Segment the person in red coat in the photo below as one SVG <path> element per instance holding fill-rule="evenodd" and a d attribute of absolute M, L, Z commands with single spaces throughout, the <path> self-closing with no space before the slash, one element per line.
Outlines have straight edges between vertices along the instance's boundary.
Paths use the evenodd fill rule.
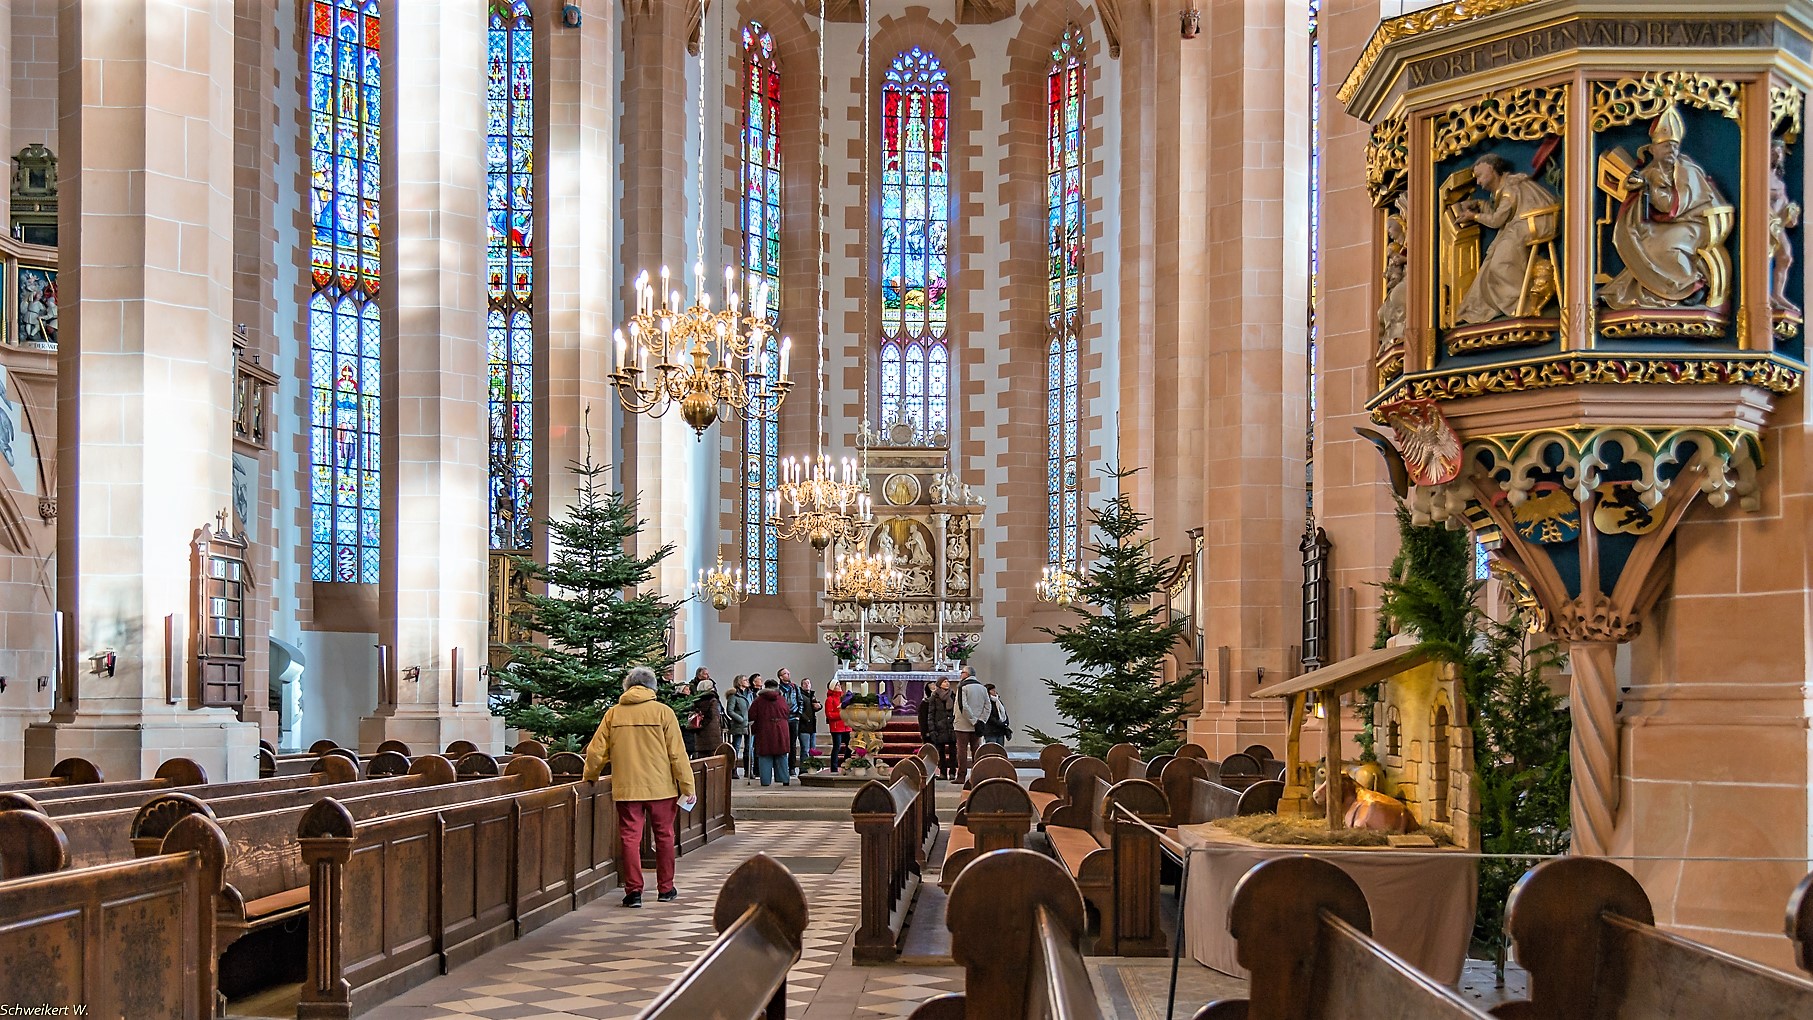
<path fill-rule="evenodd" d="M 753 704 L 750 715 L 761 786 L 770 786 L 777 773 L 783 786 L 791 786 L 788 756 L 792 740 L 787 701 L 781 696 L 778 681 L 768 679 Z"/>
<path fill-rule="evenodd" d="M 824 702 L 824 711 L 832 741 L 829 766 L 833 774 L 837 771 L 840 761 L 848 758 L 851 727 L 841 718 L 841 708 L 844 696 L 844 688 L 840 682 L 833 680 L 827 690 Z"/>

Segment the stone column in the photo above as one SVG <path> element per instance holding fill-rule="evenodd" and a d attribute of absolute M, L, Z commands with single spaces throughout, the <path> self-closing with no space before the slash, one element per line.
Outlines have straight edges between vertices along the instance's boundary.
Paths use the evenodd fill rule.
<path fill-rule="evenodd" d="M 615 395 L 606 376 L 615 299 L 621 286 L 616 276 L 612 239 L 617 216 L 616 189 L 615 19 L 602 12 L 584 18 L 577 29 L 562 25 L 558 3 L 536 10 L 537 87 L 545 98 L 537 107 L 536 136 L 538 140 L 536 234 L 542 239 L 537 250 L 536 317 L 545 338 L 544 356 L 537 359 L 535 382 L 538 453 L 535 484 L 538 522 L 563 517 L 573 504 L 577 479 L 569 466 L 584 459 L 589 428 L 592 457 L 603 463 L 612 460 Z M 537 527 L 535 556 L 546 558 L 547 528 Z"/>
<path fill-rule="evenodd" d="M 188 709 L 189 675 L 193 662 L 190 541 L 230 501 L 234 14 L 231 0 L 146 0 L 131 18 L 111 0 L 65 0 L 61 8 L 61 255 L 64 265 L 84 267 L 62 278 L 63 333 L 59 361 L 58 603 L 65 619 L 60 702 L 50 722 L 27 731 L 27 772 L 39 776 L 64 755 L 88 756 L 112 780 L 148 775 L 166 758 L 183 754 L 198 761 L 215 781 L 255 777 L 257 728 L 224 709 Z"/>
<path fill-rule="evenodd" d="M 1199 453 L 1184 462 L 1201 466 L 1180 502 L 1199 508 L 1205 533 L 1202 622 L 1212 644 L 1230 648 L 1229 704 L 1210 703 L 1191 727 L 1191 736 L 1220 754 L 1259 740 L 1277 747 L 1286 726 L 1282 706 L 1249 697 L 1261 679 L 1282 680 L 1293 672 L 1300 617 L 1299 543 L 1303 522 L 1307 313 L 1307 118 L 1294 113 L 1308 104 L 1306 9 L 1304 0 L 1272 3 L 1210 5 L 1203 37 L 1181 44 L 1207 61 L 1207 138 L 1183 166 L 1206 168 L 1206 251 L 1198 271 L 1180 261 L 1183 308 L 1200 309 L 1202 326 L 1180 343 L 1180 373 L 1200 388 L 1194 419 L 1201 424 Z"/>
<path fill-rule="evenodd" d="M 385 739 L 401 739 L 417 753 L 436 752 L 455 739 L 469 739 L 483 748 L 500 748 L 503 724 L 490 714 L 477 675 L 486 655 L 487 449 L 484 335 L 484 116 L 486 9 L 482 4 L 429 5 L 390 0 L 382 4 L 382 79 L 385 101 L 380 228 L 384 243 L 380 313 L 382 325 L 383 519 L 379 641 L 391 647 L 389 692 L 360 724 L 360 747 L 368 751 Z"/>
<path fill-rule="evenodd" d="M 691 31 L 688 0 L 644 0 L 626 7 L 622 141 L 624 154 L 623 271 L 631 279 L 644 270 L 656 278 L 662 265 L 669 266 L 673 286 L 689 301 L 693 288 L 687 214 L 688 178 L 697 171 L 687 158 L 688 139 L 696 137 L 697 125 L 689 109 L 687 67 L 697 59 L 687 51 Z M 691 463 L 698 441 L 673 408 L 661 418 L 624 415 L 618 477 L 646 524 L 639 537 L 637 553 L 645 556 L 669 542 L 684 549 L 688 539 L 688 499 L 703 497 L 691 489 Z M 682 597 L 688 578 L 684 551 L 658 565 L 652 584 L 669 597 Z M 707 266 L 708 282 L 723 270 Z M 676 634 L 678 647 L 686 647 L 687 634 Z M 685 613 L 676 618 L 676 627 L 684 631 Z M 625 300 L 619 285 L 616 308 Z"/>

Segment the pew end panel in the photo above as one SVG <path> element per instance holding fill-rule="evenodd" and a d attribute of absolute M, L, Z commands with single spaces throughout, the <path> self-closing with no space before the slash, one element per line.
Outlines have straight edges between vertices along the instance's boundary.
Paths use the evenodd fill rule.
<path fill-rule="evenodd" d="M 1208 819 L 1195 817 L 1192 808 L 1194 801 L 1192 794 L 1192 785 L 1195 780 L 1209 780 L 1209 773 L 1203 758 L 1177 756 L 1164 766 L 1158 781 L 1172 812 L 1169 824 L 1174 827 L 1179 825 L 1199 823 Z"/>
<path fill-rule="evenodd" d="M 786 975 L 803 951 L 803 933 L 809 918 L 805 897 L 796 879 L 773 859 L 759 853 L 740 865 L 727 879 L 714 904 L 713 923 L 719 935 L 710 948 L 638 1015 L 638 1020 L 692 1020 L 703 1017 L 752 1020 L 759 1016 L 782 1020 L 785 1016 Z"/>
<path fill-rule="evenodd" d="M 1803 971 L 1813 975 L 1813 872 L 1798 883 L 1789 900 L 1785 929 L 1787 935 L 1794 947 L 1796 965 Z"/>
<path fill-rule="evenodd" d="M 1238 960 L 1250 972 L 1249 997 L 1243 1002 L 1217 1001 L 1196 1015 L 1213 1020 L 1332 1020 L 1351 1017 L 1391 1017 L 1395 1020 L 1483 1020 L 1489 1016 L 1371 939 L 1371 911 L 1359 886 L 1337 866 L 1315 858 L 1291 857 L 1268 860 L 1251 869 L 1236 885 L 1228 917 L 1229 928 L 1238 942 Z"/>
<path fill-rule="evenodd" d="M 42 815 L 49 814 L 39 802 L 23 791 L 2 791 L 0 795 L 0 811 L 23 811 L 36 813 Z"/>
<path fill-rule="evenodd" d="M 1009 849 L 991 852 L 976 859 L 954 883 L 947 910 L 954 960 L 965 969 L 965 990 L 961 1000 L 962 1012 L 954 1012 L 949 997 L 940 997 L 914 1011 L 915 1020 L 936 1020 L 957 1015 L 972 1020 L 1019 1020 L 1052 1015 L 1099 1017 L 1080 949 L 1087 926 L 1082 896 L 1061 865 L 1034 851 Z M 1083 1011 L 1051 1014 L 1053 995 Z"/>
<path fill-rule="evenodd" d="M 0 810 L 0 881 L 8 880 L 62 871 L 68 866 L 70 858 L 68 841 L 61 828 L 41 812 L 17 810 Z"/>

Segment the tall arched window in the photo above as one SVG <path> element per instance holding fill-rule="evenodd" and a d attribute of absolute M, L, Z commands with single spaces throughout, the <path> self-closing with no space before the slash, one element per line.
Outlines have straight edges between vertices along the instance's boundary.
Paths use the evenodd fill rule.
<path fill-rule="evenodd" d="M 1055 566 L 1075 565 L 1078 559 L 1080 506 L 1079 351 L 1086 238 L 1085 195 L 1086 157 L 1084 107 L 1087 70 L 1080 31 L 1072 25 L 1054 49 L 1048 73 L 1048 161 L 1047 165 L 1048 231 L 1048 395 L 1048 562 Z"/>
<path fill-rule="evenodd" d="M 742 28 L 743 66 L 742 190 L 741 195 L 742 261 L 747 293 L 753 296 L 764 287 L 768 292 L 767 315 L 771 324 L 778 326 L 780 301 L 781 159 L 779 139 L 781 77 L 772 34 L 761 24 L 752 22 Z M 745 415 L 743 430 L 742 526 L 744 567 L 749 591 L 758 594 L 778 594 L 778 541 L 766 494 L 779 486 L 779 422 Z M 770 340 L 769 363 L 779 363 L 778 331 Z"/>
<path fill-rule="evenodd" d="M 951 214 L 948 151 L 950 91 L 946 72 L 933 53 L 916 46 L 897 55 L 887 71 L 882 90 L 881 260 L 880 419 L 884 429 L 897 422 L 911 423 L 923 438 L 948 432 L 949 354 L 947 331 L 948 247 Z"/>
<path fill-rule="evenodd" d="M 489 17 L 487 109 L 488 310 L 487 327 L 489 409 L 489 482 L 490 540 L 492 549 L 524 550 L 532 547 L 534 440 L 532 409 L 532 379 L 534 362 L 532 224 L 534 194 L 533 45 L 530 0 L 491 0 Z"/>
<path fill-rule="evenodd" d="M 377 298 L 379 287 L 379 0 L 314 0 L 309 41 L 309 96 L 311 152 L 311 295 L 308 308 L 311 402 L 311 577 L 317 581 L 376 583 L 379 576 L 379 409 L 380 335 Z"/>

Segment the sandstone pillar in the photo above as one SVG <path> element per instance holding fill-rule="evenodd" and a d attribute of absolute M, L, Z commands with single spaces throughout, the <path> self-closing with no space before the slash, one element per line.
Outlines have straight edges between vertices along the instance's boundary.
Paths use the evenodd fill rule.
<path fill-rule="evenodd" d="M 702 255 L 691 249 L 692 236 L 687 215 L 690 180 L 698 170 L 688 159 L 688 145 L 699 130 L 689 103 L 688 67 L 698 59 L 687 51 L 691 30 L 687 0 L 648 0 L 627 7 L 624 46 L 623 148 L 625 181 L 622 217 L 624 273 L 633 278 L 645 269 L 654 278 L 665 264 L 684 302 L 692 298 L 692 263 Z M 644 556 L 670 542 L 683 550 L 657 566 L 652 584 L 669 597 L 682 597 L 687 581 L 688 505 L 692 497 L 691 466 L 699 442 L 672 408 L 661 419 L 624 415 L 617 478 L 636 502 L 637 515 L 647 522 L 639 537 L 638 553 Z M 685 612 L 676 617 L 676 645 L 686 647 Z M 723 267 L 707 264 L 707 280 L 718 279 Z M 613 295 L 620 312 L 625 296 L 621 282 Z"/>
<path fill-rule="evenodd" d="M 1185 414 L 1201 427 L 1198 451 L 1179 451 L 1195 467 L 1178 501 L 1197 508 L 1204 531 L 1201 621 L 1211 647 L 1227 646 L 1231 671 L 1222 704 L 1219 678 L 1210 676 L 1203 713 L 1190 725 L 1191 736 L 1218 755 L 1259 740 L 1278 746 L 1286 724 L 1280 707 L 1253 701 L 1250 693 L 1264 680 L 1282 680 L 1294 671 L 1301 595 L 1298 547 L 1303 521 L 1307 312 L 1307 119 L 1295 112 L 1307 106 L 1307 5 L 1301 0 L 1274 3 L 1212 5 L 1201 38 L 1181 43 L 1206 63 L 1206 136 L 1183 165 L 1207 167 L 1201 228 L 1206 239 L 1199 273 L 1180 260 L 1180 308 L 1200 310 L 1199 326 L 1180 336 L 1180 368 L 1193 387 L 1194 406 Z M 1204 650 L 1212 671 L 1217 656 Z"/>
<path fill-rule="evenodd" d="M 65 0 L 61 9 L 61 259 L 84 270 L 63 277 L 59 382 L 58 601 L 64 620 L 59 702 L 50 722 L 27 731 L 27 772 L 43 775 L 58 757 L 82 754 L 114 780 L 149 775 L 168 756 L 194 757 L 215 781 L 254 777 L 257 730 L 225 709 L 189 709 L 189 677 L 194 658 L 190 542 L 230 501 L 231 452 L 234 12 L 230 0 L 147 0 L 128 18 L 112 0 Z"/>
<path fill-rule="evenodd" d="M 502 722 L 490 715 L 477 673 L 486 656 L 487 450 L 484 332 L 484 118 L 486 7 L 479 4 L 426 5 L 390 0 L 382 5 L 382 77 L 385 105 L 380 228 L 384 243 L 380 312 L 385 343 L 382 354 L 383 498 L 379 641 L 393 650 L 377 711 L 361 721 L 359 741 L 366 751 L 385 739 L 400 739 L 419 753 L 439 750 L 454 739 L 468 739 L 487 749 L 501 746 Z"/>

